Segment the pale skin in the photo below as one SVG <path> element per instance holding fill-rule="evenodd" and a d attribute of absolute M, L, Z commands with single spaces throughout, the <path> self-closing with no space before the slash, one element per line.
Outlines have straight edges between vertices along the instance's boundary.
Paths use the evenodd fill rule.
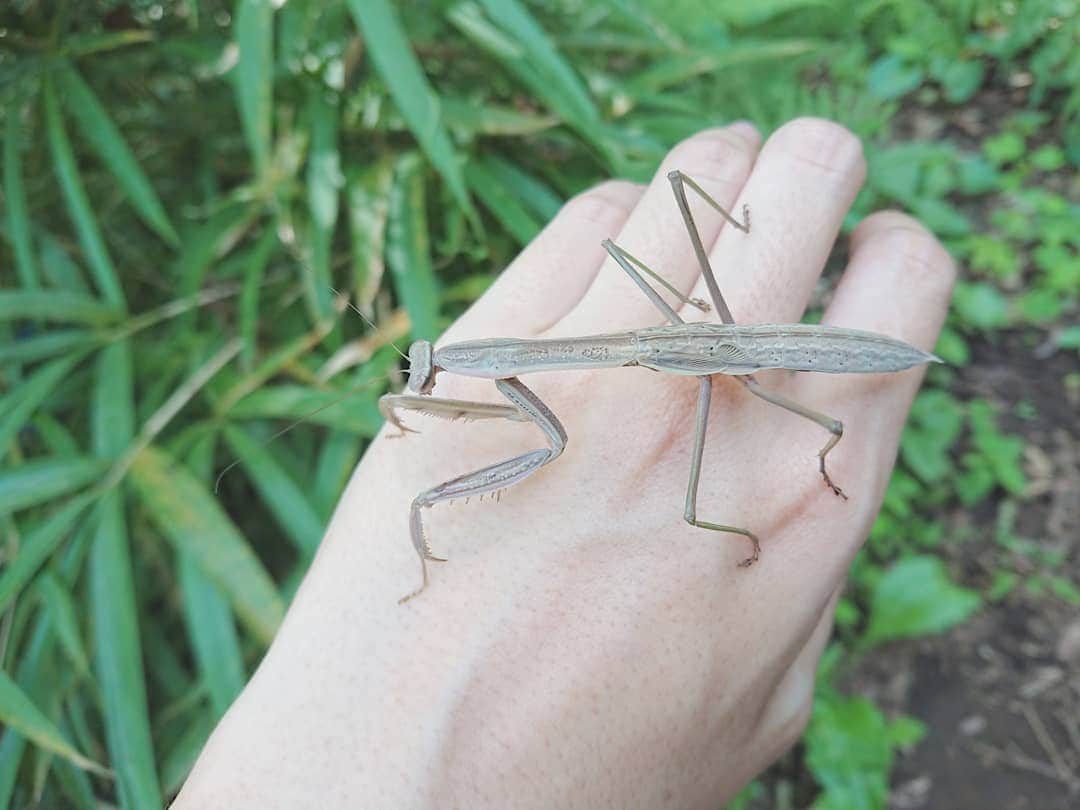
<path fill-rule="evenodd" d="M 917 369 L 868 377 L 760 372 L 762 385 L 844 421 L 844 439 L 829 456 L 830 473 L 851 499 L 835 498 L 816 470 L 823 430 L 752 395 L 732 377 L 715 379 L 698 505 L 698 517 L 751 527 L 762 540 L 762 558 L 751 568 L 737 567 L 746 550 L 739 538 L 691 527 L 681 519 L 698 381 L 639 369 L 531 375 L 527 382 L 559 416 L 570 438 L 562 458 L 491 502 L 440 504 L 423 517 L 433 548 L 448 563 L 432 563 L 430 587 L 403 606 L 397 600 L 417 586 L 417 559 L 409 539 L 408 506 L 418 490 L 544 443 L 534 425 L 508 422 L 450 423 L 406 413 L 418 434 L 395 440 L 384 430 L 359 465 L 277 638 L 248 686 L 213 734 L 174 807 L 450 807 L 717 808 L 798 739 L 809 714 L 814 672 L 829 633 L 836 596 L 880 505 L 905 416 L 924 372 Z M 799 320 L 866 170 L 857 139 L 834 123 L 802 118 L 780 128 L 762 147 L 757 132 L 743 123 L 701 133 L 673 149 L 648 187 L 610 181 L 574 199 L 439 342 L 478 338 L 573 336 L 660 324 L 663 317 L 606 255 L 599 241 L 609 235 L 690 296 L 708 298 L 665 173 L 681 168 L 727 208 L 753 207 L 753 231 L 749 237 L 694 209 L 722 290 L 739 324 Z M 956 271 L 946 252 L 918 222 L 897 212 L 868 217 L 853 234 L 850 260 L 823 319 L 828 324 L 879 332 L 931 351 L 942 322 Z M 490 381 L 441 375 L 434 396 L 497 402 Z M 715 317 L 684 307 L 686 320 Z"/>

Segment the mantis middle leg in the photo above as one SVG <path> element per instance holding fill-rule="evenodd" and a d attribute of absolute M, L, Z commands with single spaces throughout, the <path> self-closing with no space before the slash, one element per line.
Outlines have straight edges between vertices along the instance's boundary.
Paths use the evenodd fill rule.
<path fill-rule="evenodd" d="M 738 222 L 693 180 L 678 170 L 669 173 L 668 178 L 670 182 L 707 286 L 719 316 L 724 323 L 733 324 L 734 319 L 723 298 L 688 204 L 685 188 L 687 185 L 736 228 L 748 233 L 750 228 L 749 210 L 743 206 L 743 223 Z M 833 434 L 818 453 L 819 470 L 826 485 L 838 496 L 846 500 L 846 496 L 840 487 L 835 484 L 827 472 L 825 458 L 843 436 L 842 422 L 764 388 L 750 374 L 738 378 L 752 394 L 821 426 Z"/>

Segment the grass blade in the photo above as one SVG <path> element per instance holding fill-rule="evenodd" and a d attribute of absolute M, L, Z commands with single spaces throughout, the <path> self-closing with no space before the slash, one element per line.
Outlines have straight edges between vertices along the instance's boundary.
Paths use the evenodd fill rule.
<path fill-rule="evenodd" d="M 38 319 L 56 322 L 67 322 L 91 324 L 105 324 L 116 320 L 124 314 L 115 307 L 83 294 L 56 290 L 45 291 L 28 290 L 24 291 L 0 291 L 0 320 Z"/>
<path fill-rule="evenodd" d="M 69 63 L 63 63 L 56 71 L 58 86 L 62 91 L 64 104 L 73 117 L 82 135 L 98 154 L 127 195 L 132 205 L 142 220 L 165 241 L 173 247 L 179 246 L 179 238 L 150 182 L 110 116 L 78 71 Z"/>
<path fill-rule="evenodd" d="M 0 474 L 0 516 L 38 504 L 46 502 L 56 497 L 79 489 L 92 481 L 98 480 L 106 466 L 105 462 L 92 458 L 81 457 L 77 458 L 48 458 L 30 461 L 6 471 Z"/>
<path fill-rule="evenodd" d="M 0 363 L 11 363 L 23 365 L 53 357 L 59 354 L 72 354 L 91 343 L 95 337 L 92 332 L 80 329 L 51 331 L 31 337 L 13 341 L 7 345 L 0 344 Z M 0 413 L 4 408 L 0 406 Z"/>
<path fill-rule="evenodd" d="M 0 576 L 0 611 L 6 608 L 11 601 L 29 581 L 62 541 L 67 537 L 68 533 L 93 499 L 91 495 L 82 495 L 69 500 L 65 505 L 27 534 L 17 556 L 4 569 Z"/>
<path fill-rule="evenodd" d="M 338 110 L 335 99 L 320 84 L 310 91 L 307 111 L 310 130 L 310 146 L 306 179 L 308 207 L 312 223 L 310 272 L 305 272 L 305 291 L 316 322 L 329 316 L 332 311 L 330 257 L 333 235 L 339 212 L 339 195 L 343 180 L 338 149 Z"/>
<path fill-rule="evenodd" d="M 85 353 L 81 351 L 55 360 L 36 371 L 17 388 L 0 400 L 0 452 L 6 451 L 9 444 L 33 412 L 37 409 L 59 382 L 68 375 Z"/>
<path fill-rule="evenodd" d="M 238 0 L 236 7 L 234 32 L 239 54 L 234 76 L 236 96 L 245 137 L 252 155 L 256 178 L 264 178 L 269 167 L 272 150 L 273 78 L 273 25 L 274 7 L 269 0 Z"/>
<path fill-rule="evenodd" d="M 263 277 L 267 266 L 277 244 L 277 235 L 273 228 L 266 228 L 247 259 L 239 305 L 239 332 L 243 345 L 241 357 L 245 369 L 250 370 L 254 364 L 257 346 L 258 313 L 259 297 Z"/>
<path fill-rule="evenodd" d="M 117 308 L 126 309 L 125 298 L 115 269 L 94 216 L 94 210 L 84 190 L 71 144 L 64 126 L 62 115 L 51 78 L 46 77 L 43 88 L 44 118 L 55 172 L 63 193 L 81 245 L 99 290 L 107 301 Z"/>
<path fill-rule="evenodd" d="M 466 176 L 472 190 L 480 199 L 484 205 L 509 234 L 510 233 L 521 246 L 525 246 L 540 232 L 542 225 L 519 203 L 517 199 L 483 163 L 473 162 L 467 167 Z"/>
<path fill-rule="evenodd" d="M 378 410 L 374 393 L 360 399 L 336 390 L 327 390 L 295 385 L 281 385 L 264 387 L 246 396 L 228 411 L 231 419 L 245 419 L 268 418 L 299 420 L 341 429 L 355 435 L 373 437 L 381 427 L 383 419 Z"/>
<path fill-rule="evenodd" d="M 179 560 L 180 582 L 184 603 L 184 613 L 188 634 L 203 681 L 209 694 L 214 720 L 219 719 L 239 694 L 245 683 L 244 666 L 232 613 L 225 598 L 188 555 L 180 555 Z M 207 435 L 198 441 L 190 452 L 188 463 L 194 474 L 203 481 L 209 480 L 212 470 L 215 436 Z"/>
<path fill-rule="evenodd" d="M 37 593 L 46 607 L 50 620 L 62 647 L 78 675 L 85 676 L 89 673 L 88 657 L 84 647 L 76 611 L 70 592 L 51 571 L 45 571 L 38 578 L 36 582 Z"/>
<path fill-rule="evenodd" d="M 232 451 L 240 461 L 259 493 L 261 498 L 299 550 L 306 557 L 312 556 L 317 548 L 324 531 L 324 524 L 301 489 L 266 449 L 264 445 L 251 437 L 244 431 L 234 427 L 225 427 L 224 435 Z"/>
<path fill-rule="evenodd" d="M 103 775 L 108 775 L 108 770 L 81 754 L 65 740 L 61 733 L 33 703 L 17 684 L 9 678 L 6 673 L 0 671 L 0 722 L 22 734 L 39 747 L 63 757 L 79 767 Z"/>
<path fill-rule="evenodd" d="M 464 211 L 473 214 L 462 171 L 455 154 L 452 142 L 441 120 L 440 101 L 427 79 L 405 36 L 394 8 L 387 0 L 348 0 L 348 6 L 362 33 L 376 70 L 384 81 L 402 115 L 427 157 L 443 177 L 453 196 Z"/>
<path fill-rule="evenodd" d="M 6 114 L 3 175 L 5 204 L 16 267 L 22 287 L 33 289 L 40 285 L 31 236 L 31 229 L 22 171 L 21 144 L 21 132 L 22 104 L 17 102 L 8 107 Z"/>
<path fill-rule="evenodd" d="M 185 624 L 198 667 L 207 690 L 215 719 L 221 718 L 243 688 L 246 679 L 232 613 L 228 603 L 219 590 L 205 575 L 188 554 L 179 558 L 179 576 L 184 605 Z"/>
<path fill-rule="evenodd" d="M 351 172 L 346 187 L 346 198 L 348 209 L 350 242 L 353 264 L 353 283 L 358 307 L 370 317 L 372 313 L 371 306 L 380 287 L 384 272 L 384 251 L 389 195 L 393 178 L 393 163 L 388 160 L 382 160 L 360 171 Z"/>
<path fill-rule="evenodd" d="M 426 214 L 423 167 L 417 153 L 407 153 L 397 161 L 393 186 L 391 190 L 386 255 L 398 296 L 411 319 L 413 338 L 433 341 L 440 332 L 438 317 L 439 297 L 430 255 Z"/>
<path fill-rule="evenodd" d="M 269 644 L 284 615 L 284 604 L 268 573 L 216 500 L 198 480 L 161 449 L 151 446 L 141 452 L 132 466 L 129 479 L 151 519 L 178 550 L 190 554 L 207 576 L 225 593 L 241 621 L 262 644 Z"/>

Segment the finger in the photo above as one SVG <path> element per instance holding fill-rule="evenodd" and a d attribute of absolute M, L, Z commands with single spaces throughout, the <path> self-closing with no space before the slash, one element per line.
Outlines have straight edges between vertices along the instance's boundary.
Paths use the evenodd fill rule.
<path fill-rule="evenodd" d="M 620 230 L 643 193 L 643 186 L 623 181 L 608 181 L 584 192 L 566 202 L 552 221 L 500 275 L 492 285 L 444 335 L 441 342 L 500 336 L 529 337 L 542 332 L 572 309 L 586 292 L 607 256 L 600 244 L 603 234 Z"/>
<path fill-rule="evenodd" d="M 667 174 L 676 168 L 690 175 L 723 205 L 729 204 L 737 196 L 753 165 L 759 139 L 755 130 L 748 124 L 735 124 L 728 127 L 699 133 L 676 146 L 667 156 L 640 201 L 620 231 L 595 235 L 598 241 L 612 235 L 617 244 L 644 262 L 684 293 L 692 287 L 699 273 L 690 241 L 685 232 Z M 554 335 L 568 335 L 637 327 L 663 322 L 663 316 L 613 260 L 607 260 L 579 304 L 549 332 Z M 701 233 L 705 245 L 710 247 L 722 227 L 719 217 L 709 218 Z"/>
<path fill-rule="evenodd" d="M 737 323 L 790 322 L 799 320 L 829 254 L 847 212 L 866 175 L 860 140 L 841 125 L 820 119 L 801 118 L 784 125 L 767 140 L 749 178 L 733 208 L 738 216 L 744 203 L 750 207 L 751 227 L 749 235 L 731 227 L 723 230 L 710 254 L 719 285 Z M 717 215 L 691 199 L 698 224 L 715 220 Z M 703 280 L 695 287 L 694 296 L 708 295 Z"/>
<path fill-rule="evenodd" d="M 898 212 L 879 212 L 865 219 L 853 233 L 851 258 L 832 301 L 824 314 L 823 323 L 887 334 L 928 351 L 932 349 L 943 324 L 956 274 L 955 265 L 950 255 L 931 233 L 914 219 Z M 896 434 L 922 378 L 924 367 L 899 373 L 884 375 L 823 375 L 804 375 L 795 384 L 801 395 L 823 402 L 865 402 L 868 396 L 881 403 L 875 410 Z"/>

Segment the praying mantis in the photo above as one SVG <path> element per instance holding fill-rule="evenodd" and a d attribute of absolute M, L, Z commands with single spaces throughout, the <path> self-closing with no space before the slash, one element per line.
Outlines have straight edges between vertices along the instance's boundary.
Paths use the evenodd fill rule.
<path fill-rule="evenodd" d="M 706 302 L 687 298 L 639 260 L 607 238 L 601 244 L 668 321 L 667 325 L 572 338 L 550 339 L 497 338 L 466 341 L 434 348 L 430 341 L 418 340 L 409 347 L 408 393 L 383 395 L 379 409 L 402 436 L 413 431 L 402 423 L 397 412 L 407 410 L 453 419 L 504 419 L 534 423 L 546 435 L 548 445 L 448 480 L 418 494 L 410 505 L 410 536 L 421 564 L 422 585 L 398 601 L 403 604 L 423 592 L 429 584 L 427 561 L 446 561 L 434 554 L 424 533 L 421 511 L 441 502 L 500 491 L 527 478 L 560 456 L 569 438 L 557 416 L 518 377 L 537 372 L 638 367 L 699 378 L 693 446 L 683 516 L 688 525 L 743 536 L 751 542 L 752 554 L 738 564 L 747 568 L 760 557 L 760 539 L 749 529 L 702 520 L 697 517 L 697 501 L 714 374 L 733 375 L 754 395 L 820 425 L 832 435 L 818 453 L 819 471 L 826 485 L 837 497 L 848 498 L 827 474 L 826 457 L 843 436 L 843 423 L 765 388 L 753 378 L 753 371 L 768 369 L 833 373 L 890 373 L 941 360 L 934 355 L 885 335 L 839 327 L 803 324 L 736 325 L 719 287 L 688 204 L 687 186 L 738 230 L 750 234 L 749 208 L 744 205 L 741 223 L 688 176 L 677 170 L 667 174 L 707 288 L 721 322 L 686 322 L 644 277 L 648 276 L 681 301 L 707 312 Z M 490 379 L 509 404 L 487 403 L 431 397 L 436 377 L 441 372 Z"/>

